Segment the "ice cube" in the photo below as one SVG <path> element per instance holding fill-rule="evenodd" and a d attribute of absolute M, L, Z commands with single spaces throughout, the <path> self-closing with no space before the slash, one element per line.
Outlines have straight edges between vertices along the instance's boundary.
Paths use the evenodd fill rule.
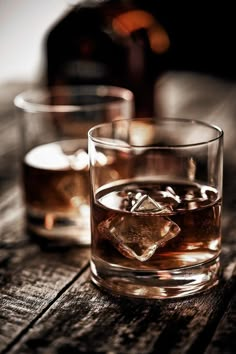
<path fill-rule="evenodd" d="M 171 206 L 165 203 L 166 204 L 162 204 L 157 202 L 148 195 L 146 194 L 143 195 L 142 194 L 133 206 L 132 205 L 131 212 L 146 212 L 165 213 L 170 213 L 173 211 L 172 210 Z"/>
<path fill-rule="evenodd" d="M 139 197 L 135 204 L 132 206 L 131 211 L 132 212 L 146 212 L 144 211 L 157 212 L 162 211 L 163 207 L 159 204 L 149 196 L 146 194 L 143 195 L 140 193 Z"/>
<path fill-rule="evenodd" d="M 80 206 L 89 203 L 89 199 L 88 195 L 89 195 L 88 185 L 86 182 L 86 177 L 77 173 L 72 174 L 68 173 L 68 174 L 64 173 L 66 174 L 60 179 L 56 185 L 56 191 L 59 198 L 70 205 L 78 210 L 79 210 Z"/>
<path fill-rule="evenodd" d="M 174 190 L 171 186 L 167 186 L 166 188 L 166 192 L 167 192 L 171 195 L 175 197 L 176 197 L 176 194 Z"/>
<path fill-rule="evenodd" d="M 131 211 L 132 207 L 136 204 L 138 199 L 144 194 L 144 191 L 135 189 L 135 191 L 133 191 L 129 189 L 125 189 L 119 192 L 119 196 L 122 197 L 122 202 L 121 200 L 120 208 L 127 211 Z"/>
<path fill-rule="evenodd" d="M 88 170 L 88 166 L 89 160 L 88 154 L 85 150 L 81 149 L 79 149 L 73 154 L 68 156 L 69 164 L 70 162 L 70 167 L 74 170 Z"/>
<path fill-rule="evenodd" d="M 173 198 L 171 199 L 173 200 L 177 203 L 181 202 L 180 201 L 180 197 L 179 197 L 171 186 L 167 186 L 166 189 L 165 197 Z"/>
<path fill-rule="evenodd" d="M 131 259 L 135 259 L 144 262 L 151 258 L 157 249 L 162 246 L 168 241 L 178 235 L 180 231 L 180 227 L 168 217 L 159 215 L 143 215 L 143 213 L 131 214 L 128 213 L 122 216 L 115 214 L 108 219 L 101 222 L 98 226 L 98 230 L 102 236 L 104 238 L 110 241 L 113 246 L 124 256 Z M 153 204 L 148 201 L 148 203 Z"/>
<path fill-rule="evenodd" d="M 179 209 L 183 208 L 181 209 L 193 210 L 197 208 L 201 205 L 206 204 L 209 202 L 205 187 L 201 188 L 199 188 L 189 189 L 186 193 L 182 198 L 182 201 L 180 205 L 179 204 Z"/>
<path fill-rule="evenodd" d="M 162 205 L 162 206 L 166 205 L 167 209 L 171 210 L 172 211 L 177 208 L 178 204 L 182 201 L 181 200 L 180 196 L 176 194 L 176 193 L 171 186 L 167 186 L 165 190 L 154 190 L 154 192 L 153 196 L 158 204 Z"/>
<path fill-rule="evenodd" d="M 207 200 L 214 201 L 217 197 L 217 193 L 215 188 L 208 186 L 202 186 L 200 190 L 200 192 L 201 196 L 204 201 Z"/>
<path fill-rule="evenodd" d="M 164 200 L 163 201 L 174 207 L 178 207 L 177 206 L 181 201 L 181 199 L 176 193 L 171 186 L 167 186 L 165 191 L 163 193 Z"/>

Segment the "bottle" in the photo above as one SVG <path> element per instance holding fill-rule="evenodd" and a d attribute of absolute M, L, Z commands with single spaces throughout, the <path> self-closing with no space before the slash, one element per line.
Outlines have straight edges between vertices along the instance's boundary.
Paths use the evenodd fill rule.
<path fill-rule="evenodd" d="M 134 93 L 136 113 L 137 117 L 151 116 L 154 112 L 154 88 L 157 77 L 161 74 L 170 43 L 167 33 L 157 18 L 158 6 L 158 0 L 83 0 L 78 2 L 72 8 L 48 33 L 46 39 L 46 70 L 47 82 L 48 86 L 67 84 L 73 85 L 94 84 L 101 84 L 119 86 L 130 89 Z"/>

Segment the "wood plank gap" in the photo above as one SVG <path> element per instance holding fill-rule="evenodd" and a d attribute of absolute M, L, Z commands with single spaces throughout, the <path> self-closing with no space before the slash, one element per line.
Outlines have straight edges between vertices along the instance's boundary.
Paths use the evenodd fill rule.
<path fill-rule="evenodd" d="M 236 279 L 235 274 L 229 281 L 227 285 L 227 295 L 220 308 L 218 311 L 218 314 L 214 321 L 210 326 L 206 326 L 205 331 L 200 334 L 199 335 L 194 343 L 194 344 L 190 349 L 188 354 L 195 354 L 196 352 L 196 347 L 198 351 L 199 349 L 198 353 L 206 353 L 207 350 L 209 346 L 210 346 L 220 324 L 223 320 L 228 308 L 234 297 L 236 289 Z M 205 332 L 207 332 L 207 336 L 206 334 Z"/>
<path fill-rule="evenodd" d="M 73 284 L 89 267 L 89 263 L 81 269 L 64 287 L 60 290 L 53 300 L 49 302 L 47 306 L 27 325 L 14 339 L 13 341 L 8 344 L 1 354 L 5 354 L 10 351 L 17 342 L 21 340 L 34 325 L 50 308 L 63 294 L 66 291 L 70 288 Z"/>

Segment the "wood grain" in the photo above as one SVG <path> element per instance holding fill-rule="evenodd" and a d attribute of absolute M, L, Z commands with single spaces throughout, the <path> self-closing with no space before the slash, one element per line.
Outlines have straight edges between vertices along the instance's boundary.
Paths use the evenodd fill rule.
<path fill-rule="evenodd" d="M 236 295 L 235 293 L 236 287 L 235 287 L 233 296 L 221 320 L 218 325 L 215 333 L 207 349 L 206 354 L 222 354 L 220 353 L 229 354 L 235 352 L 236 344 Z M 232 281 L 235 283 L 235 279 L 233 280 L 236 277 L 236 270 L 235 261 Z"/>
<path fill-rule="evenodd" d="M 31 237 L 25 232 L 24 215 L 19 175 L 19 143 L 10 98 L 0 111 L 0 213 L 1 217 L 0 228 L 0 352 L 10 354 L 41 354 L 108 353 L 141 354 L 145 353 L 200 354 L 234 354 L 236 346 L 236 335 L 235 331 L 236 319 L 236 239 L 235 235 L 236 225 L 235 209 L 236 203 L 236 164 L 227 154 L 224 175 L 224 196 L 222 246 L 221 262 L 222 266 L 221 280 L 218 286 L 208 292 L 179 300 L 143 300 L 114 296 L 99 289 L 90 282 L 89 260 L 90 252 L 89 248 L 59 248 Z"/>
<path fill-rule="evenodd" d="M 209 342 L 219 320 L 222 316 L 227 305 L 228 299 L 232 294 L 233 290 L 232 284 L 223 282 L 220 286 L 204 294 L 176 301 L 170 300 L 164 301 L 131 299 L 115 296 L 102 292 L 90 283 L 89 270 L 73 283 L 38 321 L 14 348 L 9 353 L 41 353 L 45 351 L 49 353 L 77 353 L 82 352 L 123 353 L 203 353 Z"/>
<path fill-rule="evenodd" d="M 23 253 L 29 257 L 22 257 L 22 262 L 9 272 L 1 288 L 0 301 L 0 319 L 1 323 L 0 340 L 0 350 L 4 349 L 32 324 L 33 321 L 44 312 L 50 304 L 52 304 L 59 295 L 78 275 L 82 268 L 86 267 L 88 263 L 89 249 L 83 248 L 60 253 L 40 252 L 34 249 L 33 252 Z M 22 254 L 22 249 L 17 252 Z"/>

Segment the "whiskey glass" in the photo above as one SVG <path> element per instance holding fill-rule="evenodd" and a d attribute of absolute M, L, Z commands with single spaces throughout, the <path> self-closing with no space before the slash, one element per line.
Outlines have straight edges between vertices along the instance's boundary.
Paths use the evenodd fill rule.
<path fill-rule="evenodd" d="M 22 146 L 22 182 L 26 207 L 26 225 L 31 234 L 55 241 L 64 244 L 72 243 L 83 245 L 89 245 L 91 239 L 90 228 L 89 176 L 87 145 L 87 131 L 95 124 L 111 121 L 122 117 L 126 119 L 131 117 L 133 113 L 133 94 L 127 89 L 118 87 L 93 85 L 94 86 L 61 86 L 50 88 L 35 88 L 17 95 L 14 101 L 19 117 Z"/>
<path fill-rule="evenodd" d="M 208 289 L 217 284 L 219 277 L 219 258 L 221 247 L 222 172 L 223 168 L 223 131 L 219 127 L 195 120 L 166 118 L 152 119 L 142 119 L 120 120 L 95 126 L 89 132 L 89 146 L 91 197 L 91 231 L 92 235 L 91 278 L 95 284 L 114 293 L 127 296 L 163 299 L 187 296 Z M 99 165 L 100 156 L 103 156 L 104 164 L 102 170 Z"/>

